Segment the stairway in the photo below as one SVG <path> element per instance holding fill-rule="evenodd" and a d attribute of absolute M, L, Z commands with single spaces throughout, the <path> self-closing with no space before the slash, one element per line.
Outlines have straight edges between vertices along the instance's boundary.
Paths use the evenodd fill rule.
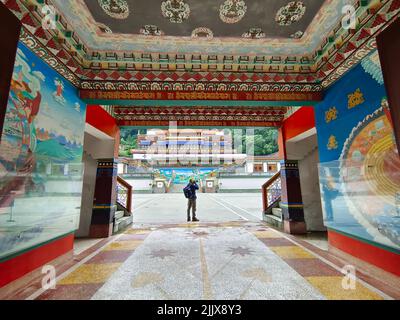
<path fill-rule="evenodd" d="M 124 230 L 133 223 L 132 206 L 132 193 L 133 189 L 131 185 L 121 177 L 119 175 L 117 178 L 117 197 L 116 201 L 117 209 L 114 216 L 114 221 L 113 232 L 114 234 L 120 232 Z"/>
<path fill-rule="evenodd" d="M 125 212 L 121 210 L 122 211 L 117 211 L 115 214 L 114 227 L 113 232 L 114 234 L 124 230 L 129 226 L 131 225 L 133 221 L 133 217 L 132 215 L 128 216 L 125 216 Z"/>
<path fill-rule="evenodd" d="M 278 201 L 274 207 L 270 208 L 270 210 L 268 210 L 268 212 L 263 215 L 264 219 L 267 223 L 280 229 L 283 229 L 283 214 L 280 201 Z"/>
<path fill-rule="evenodd" d="M 279 171 L 278 173 L 271 178 L 262 186 L 263 200 L 264 209 L 263 216 L 263 220 L 269 224 L 273 226 L 283 230 L 284 225 L 283 218 L 283 214 L 281 204 L 281 175 Z"/>

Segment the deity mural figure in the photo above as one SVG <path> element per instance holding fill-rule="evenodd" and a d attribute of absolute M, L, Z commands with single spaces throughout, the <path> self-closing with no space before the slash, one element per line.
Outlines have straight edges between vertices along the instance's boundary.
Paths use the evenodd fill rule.
<path fill-rule="evenodd" d="M 66 100 L 64 97 L 64 84 L 60 79 L 56 78 L 55 77 L 54 83 L 56 87 L 56 89 L 54 93 L 53 91 L 53 96 L 56 101 L 61 104 L 65 104 Z"/>

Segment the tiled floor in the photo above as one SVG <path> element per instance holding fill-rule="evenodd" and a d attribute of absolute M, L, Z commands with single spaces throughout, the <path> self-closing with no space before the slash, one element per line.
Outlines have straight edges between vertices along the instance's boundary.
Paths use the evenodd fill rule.
<path fill-rule="evenodd" d="M 88 299 L 103 300 L 126 299 L 196 299 L 336 299 L 383 299 L 388 297 L 376 289 L 357 280 L 355 288 L 346 290 L 342 284 L 346 282 L 345 276 L 333 266 L 328 264 L 281 233 L 269 228 L 262 222 L 246 221 L 234 222 L 152 225 L 130 229 L 105 246 L 80 265 L 76 265 L 59 280 L 55 290 L 49 290 L 36 297 L 40 299 Z"/>
<path fill-rule="evenodd" d="M 76 249 L 80 254 L 75 257 L 76 263 L 68 267 L 67 271 L 59 275 L 56 290 L 38 291 L 28 298 L 33 299 L 90 299 L 99 300 L 142 299 L 146 300 L 191 299 L 277 299 L 281 300 L 300 299 L 391 299 L 387 295 L 362 280 L 367 280 L 386 292 L 384 285 L 359 272 L 355 286 L 348 288 L 349 278 L 340 272 L 344 262 L 329 257 L 325 234 L 313 234 L 302 237 L 293 237 L 270 228 L 260 220 L 261 204 L 261 194 L 217 194 L 213 195 L 199 194 L 198 213 L 201 223 L 186 223 L 186 204 L 181 194 L 153 195 L 134 195 L 134 226 L 111 240 L 98 241 L 91 249 L 84 251 L 91 243 L 78 243 Z"/>

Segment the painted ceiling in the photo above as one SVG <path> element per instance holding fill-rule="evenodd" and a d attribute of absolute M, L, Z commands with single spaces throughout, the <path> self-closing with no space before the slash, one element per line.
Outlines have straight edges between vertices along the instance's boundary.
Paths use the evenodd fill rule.
<path fill-rule="evenodd" d="M 289 5 L 288 0 L 242 0 L 238 2 L 222 0 L 173 0 L 169 2 L 161 0 L 137 0 L 115 1 L 113 6 L 109 0 L 98 1 L 84 0 L 95 21 L 104 25 L 103 32 L 155 36 L 195 37 L 199 38 L 228 37 L 256 39 L 263 38 L 296 38 L 302 36 L 322 6 L 323 0 L 310 0 L 296 1 Z"/>
<path fill-rule="evenodd" d="M 304 0 L 300 1 L 280 0 L 149 0 L 54 0 L 52 1 L 87 47 L 93 51 L 136 51 L 152 53 L 212 54 L 281 55 L 311 55 L 324 38 L 341 19 L 343 4 L 354 3 L 354 0 Z M 174 1 L 188 6 L 187 14 L 183 9 L 182 18 L 168 18 L 168 6 L 162 10 L 163 3 Z M 208 32 L 205 28 L 211 30 L 212 38 L 206 36 Z M 197 37 L 192 37 L 192 33 L 197 29 Z M 172 17 L 176 12 L 170 8 Z M 242 37 L 246 32 L 248 37 Z"/>
<path fill-rule="evenodd" d="M 95 5 L 102 12 L 104 20 L 92 14 L 84 0 L 0 0 L 20 19 L 23 25 L 20 40 L 65 78 L 80 89 L 97 91 L 162 92 L 276 92 L 318 92 L 331 85 L 364 57 L 376 48 L 376 36 L 400 15 L 400 0 L 331 0 L 319 1 L 321 6 L 319 10 L 315 0 L 294 1 L 304 5 L 305 11 L 301 7 L 289 8 L 291 13 L 283 18 L 278 18 L 276 13 L 270 13 L 270 21 L 276 30 L 280 30 L 279 23 L 292 25 L 305 27 L 304 35 L 298 38 L 280 36 L 277 31 L 271 32 L 263 38 L 245 38 L 241 36 L 221 36 L 216 33 L 212 38 L 184 36 L 138 34 L 133 31 L 129 34 L 107 29 L 106 23 L 122 26 L 139 9 L 134 4 L 140 0 L 90 0 L 90 6 Z M 161 5 L 166 0 L 160 0 L 159 23 L 179 24 L 168 19 L 182 19 L 182 24 L 198 17 L 190 10 L 188 17 L 185 5 L 176 18 L 162 11 Z M 246 10 L 232 12 L 228 10 L 223 11 L 225 16 L 228 25 L 241 25 L 251 10 L 251 0 L 245 0 Z M 342 5 L 353 2 L 356 12 L 356 29 L 347 29 L 342 26 Z M 57 19 L 55 27 L 45 29 L 46 5 L 54 6 Z M 310 7 L 317 11 L 309 23 L 306 19 L 311 11 Z M 266 4 L 279 3 L 276 8 L 286 1 L 264 0 Z M 224 23 L 219 12 L 214 23 Z M 118 2 L 129 6 L 115 6 Z M 193 0 L 184 0 L 190 6 Z M 224 0 L 213 0 L 217 2 L 224 4 Z M 148 27 L 146 33 L 154 30 Z M 286 0 L 287 5 L 294 2 Z"/>
<path fill-rule="evenodd" d="M 201 106 L 191 107 L 173 106 L 165 107 L 155 106 L 151 107 L 145 106 L 114 106 L 110 112 L 118 122 L 119 125 L 135 126 L 140 125 L 150 125 L 155 122 L 161 125 L 168 125 L 170 121 L 177 121 L 179 126 L 184 125 L 195 125 L 200 126 L 210 122 L 218 126 L 229 126 L 229 123 L 239 126 L 261 126 L 278 126 L 283 120 L 288 111 L 294 111 L 294 108 L 280 107 L 232 107 L 222 106 L 218 107 L 212 106 Z"/>

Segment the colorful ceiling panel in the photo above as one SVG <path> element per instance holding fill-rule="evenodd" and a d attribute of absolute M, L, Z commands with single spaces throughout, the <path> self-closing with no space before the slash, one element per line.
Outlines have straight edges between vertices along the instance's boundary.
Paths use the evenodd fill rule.
<path fill-rule="evenodd" d="M 213 123 L 216 125 L 227 125 L 232 124 L 244 126 L 279 126 L 283 120 L 288 110 L 286 107 L 271 107 L 267 108 L 259 107 L 208 107 L 202 106 L 194 107 L 182 107 L 178 106 L 166 107 L 154 106 L 156 107 L 119 106 L 115 106 L 112 111 L 114 116 L 120 125 L 142 125 L 151 124 L 168 125 L 170 121 L 178 121 L 180 126 L 185 124 L 201 126 L 201 125 Z"/>
<path fill-rule="evenodd" d="M 167 1 L 155 0 L 52 0 L 58 11 L 62 12 L 71 27 L 79 36 L 87 47 L 94 51 L 120 51 L 162 53 L 225 55 L 311 55 L 324 38 L 342 18 L 341 8 L 345 4 L 354 0 L 305 0 L 299 1 L 277 0 L 171 0 Z M 188 16 L 179 22 L 174 22 L 173 18 L 165 17 L 168 13 L 173 16 L 174 12 L 179 16 L 179 10 L 185 11 L 186 4 L 189 8 Z M 192 37 L 192 32 L 198 28 L 209 29 L 214 34 L 212 38 L 206 36 Z M 255 29 L 261 29 L 258 37 L 243 36 Z M 154 28 L 156 33 L 144 34 L 140 30 Z M 123 12 L 119 18 L 117 12 Z M 162 6 L 165 2 L 170 5 Z"/>
<path fill-rule="evenodd" d="M 101 0 L 97 1 L 85 0 L 87 8 L 95 21 L 107 26 L 113 34 L 164 36 L 191 38 L 193 31 L 199 28 L 208 29 L 212 33 L 214 38 L 223 38 L 230 37 L 239 39 L 250 30 L 257 28 L 263 31 L 263 37 L 274 38 L 292 38 L 297 31 L 304 34 L 323 4 L 322 0 L 305 0 L 301 1 L 273 0 L 268 1 L 262 0 L 157 0 Z M 204 35 L 200 31 L 197 38 L 207 38 L 208 32 Z M 143 33 L 142 29 L 152 29 L 158 31 Z"/>
<path fill-rule="evenodd" d="M 157 20 L 129 33 L 117 33 L 108 25 L 106 20 L 97 21 L 83 0 L 1 0 L 24 24 L 20 40 L 77 87 L 93 90 L 160 90 L 215 91 L 233 90 L 242 91 L 320 91 L 329 86 L 376 47 L 375 37 L 400 15 L 400 0 L 325 0 L 318 11 L 315 1 L 295 1 L 296 7 L 289 1 L 268 0 L 270 6 L 276 3 L 276 8 L 269 13 L 275 29 L 304 25 L 304 34 L 292 37 L 282 36 L 276 31 L 269 33 L 262 27 L 256 26 L 234 36 L 215 32 L 210 25 L 195 27 L 194 23 L 188 30 L 193 29 L 189 36 L 168 35 L 168 29 L 159 28 Z M 246 16 L 252 12 L 252 5 L 260 2 L 247 0 L 244 7 L 241 1 L 214 1 L 220 3 L 216 20 L 227 25 L 240 25 L 246 21 Z M 90 0 L 90 6 L 96 6 L 107 18 L 122 24 L 138 9 L 133 0 Z M 165 1 L 160 0 L 159 20 L 170 25 L 190 23 L 195 6 L 191 8 L 188 16 L 185 4 L 191 5 L 192 1 L 186 0 L 182 3 L 165 3 L 164 7 L 170 9 L 170 13 L 163 12 L 161 6 Z M 342 4 L 353 3 L 356 11 L 355 29 L 342 28 Z M 56 17 L 55 28 L 44 28 L 42 23 L 46 18 L 45 5 L 54 5 Z M 305 20 L 310 11 L 309 7 L 317 10 L 309 23 Z M 220 7 L 226 2 L 234 6 Z M 219 54 L 212 54 L 215 47 Z"/>

